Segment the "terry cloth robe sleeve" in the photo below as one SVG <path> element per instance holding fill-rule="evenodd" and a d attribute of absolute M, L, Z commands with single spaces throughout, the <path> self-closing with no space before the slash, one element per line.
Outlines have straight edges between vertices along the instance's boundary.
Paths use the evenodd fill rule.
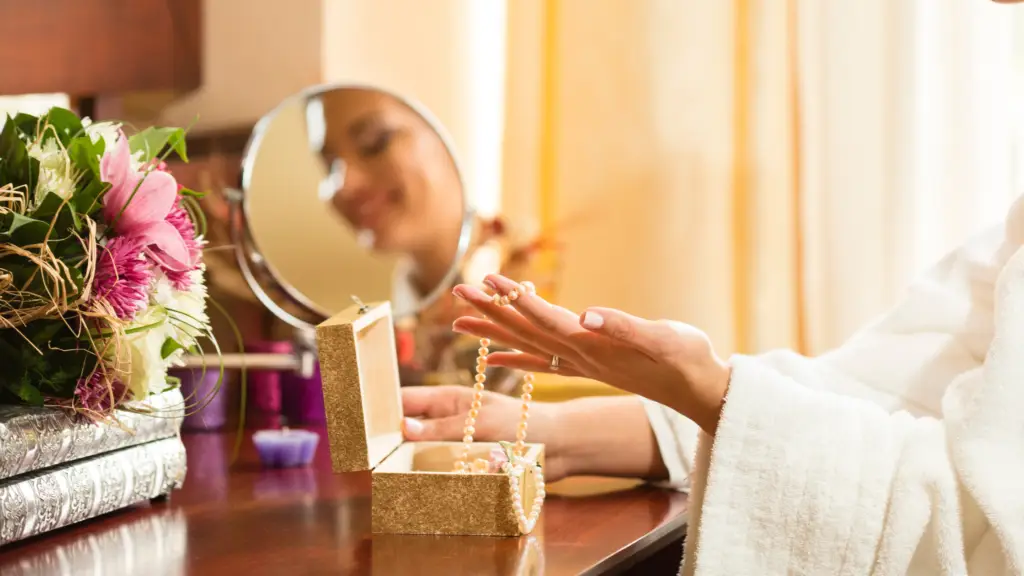
<path fill-rule="evenodd" d="M 839 349 L 812 360 L 787 353 L 734 358 L 732 378 L 715 438 L 700 433 L 691 494 L 691 531 L 686 550 L 685 574 L 1019 574 L 1024 567 L 1024 419 L 1024 299 L 1024 253 L 1012 255 L 1021 242 L 1019 200 L 1003 233 L 978 238 L 945 259 L 915 287 L 904 303 Z"/>
<path fill-rule="evenodd" d="M 915 415 L 940 416 L 943 390 L 956 375 L 981 364 L 992 334 L 992 298 L 996 276 L 1017 243 L 1005 233 L 1006 227 L 999 225 L 977 236 L 942 260 L 916 283 L 902 303 L 847 341 L 843 346 L 812 359 L 787 351 L 773 351 L 757 356 L 764 364 L 792 376 L 805 385 L 871 401 L 891 412 L 903 409 Z M 698 426 L 675 411 L 653 401 L 644 400 L 645 409 L 661 455 L 670 476 L 667 486 L 688 491 L 697 444 Z"/>

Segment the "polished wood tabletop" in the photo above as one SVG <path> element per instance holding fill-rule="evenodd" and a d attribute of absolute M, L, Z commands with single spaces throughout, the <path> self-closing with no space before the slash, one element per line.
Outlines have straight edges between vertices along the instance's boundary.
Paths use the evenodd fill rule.
<path fill-rule="evenodd" d="M 624 573 L 655 554 L 677 554 L 684 527 L 686 497 L 682 494 L 622 480 L 574 477 L 551 485 L 540 521 L 531 536 L 516 538 L 391 535 L 371 535 L 369 473 L 332 474 L 326 441 L 321 442 L 313 465 L 303 469 L 263 470 L 250 440 L 246 440 L 237 463 L 229 467 L 234 438 L 232 433 L 185 434 L 189 468 L 185 486 L 167 501 L 147 504 L 4 547 L 0 554 L 0 575 L 45 574 L 188 574 L 294 575 L 335 574 L 413 575 L 417 574 L 464 575 L 542 574 L 546 575 Z"/>

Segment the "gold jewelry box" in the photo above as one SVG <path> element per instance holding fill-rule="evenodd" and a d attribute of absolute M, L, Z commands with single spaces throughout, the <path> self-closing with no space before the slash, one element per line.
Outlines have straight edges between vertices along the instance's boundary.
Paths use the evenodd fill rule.
<path fill-rule="evenodd" d="M 370 305 L 355 305 L 320 324 L 316 329 L 329 443 L 334 472 L 372 471 L 372 531 L 377 533 L 503 536 L 523 535 L 512 501 L 510 476 L 504 473 L 455 473 L 454 466 L 463 446 L 462 442 L 405 442 L 402 433 L 403 415 L 394 331 L 390 304 L 386 302 Z M 531 510 L 536 490 L 536 477 L 533 468 L 528 466 L 521 484 L 524 510 Z M 492 449 L 501 447 L 497 443 L 479 442 L 472 444 L 469 461 L 481 458 L 487 459 Z M 526 458 L 543 465 L 544 448 L 543 444 L 527 444 Z"/>

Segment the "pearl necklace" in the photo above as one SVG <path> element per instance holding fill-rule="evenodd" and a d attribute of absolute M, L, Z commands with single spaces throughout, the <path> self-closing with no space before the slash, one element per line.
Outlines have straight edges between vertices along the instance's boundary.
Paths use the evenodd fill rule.
<path fill-rule="evenodd" d="M 546 495 L 543 475 L 540 465 L 526 458 L 525 453 L 530 404 L 532 400 L 534 377 L 532 373 L 527 373 L 524 377 L 521 397 L 522 403 L 521 416 L 517 431 L 515 444 L 511 451 L 509 461 L 502 464 L 501 471 L 510 476 L 510 492 L 520 531 L 525 534 L 530 532 L 534 528 Z M 478 351 L 473 401 L 465 421 L 462 452 L 454 467 L 455 473 L 487 473 L 489 469 L 489 461 L 477 458 L 470 466 L 468 459 L 475 432 L 475 424 L 482 404 L 490 340 L 482 337 Z M 526 514 L 522 504 L 523 500 L 522 489 L 529 467 L 533 470 L 536 480 L 536 492 L 530 513 Z M 519 298 L 519 292 L 515 288 L 504 296 L 497 294 L 493 295 L 493 303 L 499 306 L 507 306 Z M 524 293 L 532 293 L 536 290 L 531 282 L 522 282 Z"/>

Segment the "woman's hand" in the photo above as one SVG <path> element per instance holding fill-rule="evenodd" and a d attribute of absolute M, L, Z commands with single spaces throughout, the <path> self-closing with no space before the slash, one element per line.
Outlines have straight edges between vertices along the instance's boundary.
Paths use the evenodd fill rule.
<path fill-rule="evenodd" d="M 546 372 L 591 378 L 643 396 L 672 408 L 695 422 L 708 433 L 714 433 L 729 380 L 730 368 L 715 353 L 707 336 L 696 328 L 679 322 L 646 320 L 609 308 L 590 308 L 579 316 L 568 310 L 551 304 L 512 280 L 498 275 L 490 275 L 484 282 L 498 294 L 508 296 L 514 290 L 518 297 L 508 306 L 497 306 L 486 292 L 472 286 L 458 285 L 453 292 L 483 314 L 487 318 L 462 317 L 455 321 L 453 329 L 458 332 L 491 339 L 521 353 L 494 352 L 489 357 L 488 364 L 538 372 Z M 552 367 L 552 356 L 560 358 L 558 371 Z"/>
<path fill-rule="evenodd" d="M 545 476 L 547 481 L 553 482 L 569 475 L 595 475 L 663 480 L 668 478 L 668 472 L 662 460 L 643 405 L 636 396 L 586 397 L 557 403 L 536 403 L 532 406 L 527 442 L 545 444 Z M 473 389 L 461 386 L 414 386 L 401 389 L 404 410 L 406 417 L 403 427 L 406 439 L 413 441 L 461 441 L 465 418 L 473 398 Z M 485 391 L 481 410 L 476 422 L 475 440 L 484 441 L 512 440 L 515 436 L 520 416 L 520 401 L 515 398 Z"/>
<path fill-rule="evenodd" d="M 472 388 L 461 386 L 415 386 L 402 388 L 403 411 L 406 417 L 403 424 L 403 433 L 409 441 L 459 441 L 463 436 L 463 431 L 474 393 Z M 509 441 L 515 438 L 521 414 L 521 401 L 517 398 L 485 391 L 482 406 L 476 420 L 474 440 L 484 442 Z M 545 476 L 550 482 L 564 477 L 568 473 L 561 449 L 551 428 L 559 405 L 544 403 L 535 403 L 531 406 L 527 441 L 546 444 Z"/>

